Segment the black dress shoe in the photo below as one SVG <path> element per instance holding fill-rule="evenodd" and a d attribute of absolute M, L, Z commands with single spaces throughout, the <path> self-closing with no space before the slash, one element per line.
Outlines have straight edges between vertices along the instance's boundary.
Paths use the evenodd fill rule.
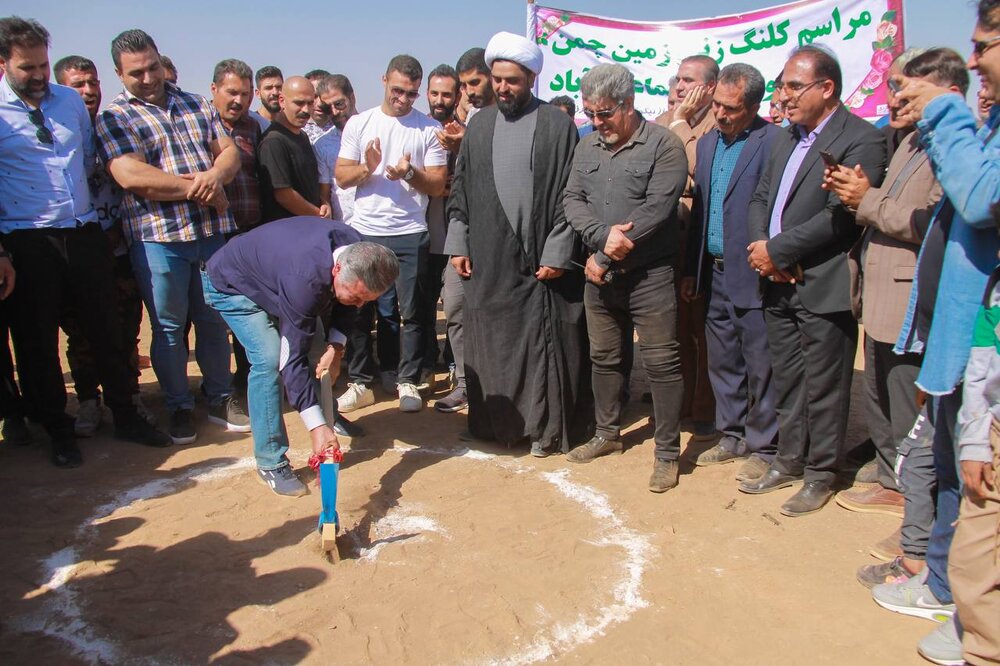
<path fill-rule="evenodd" d="M 833 491 L 827 483 L 819 481 L 806 482 L 803 487 L 781 506 L 780 511 L 784 516 L 795 517 L 810 514 L 821 510 L 833 495 Z"/>
<path fill-rule="evenodd" d="M 335 417 L 333 429 L 338 436 L 342 436 L 356 438 L 363 436 L 364 432 L 363 428 L 349 421 L 344 417 L 338 413 Z"/>
<path fill-rule="evenodd" d="M 739 490 L 745 493 L 752 494 L 762 494 L 790 486 L 802 480 L 802 476 L 785 474 L 771 467 L 760 478 L 751 482 L 744 482 L 739 485 Z"/>

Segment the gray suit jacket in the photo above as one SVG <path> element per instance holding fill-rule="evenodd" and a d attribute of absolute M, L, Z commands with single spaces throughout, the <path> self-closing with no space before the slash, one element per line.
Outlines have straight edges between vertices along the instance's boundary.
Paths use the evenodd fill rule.
<path fill-rule="evenodd" d="M 797 128 L 793 127 L 773 144 L 770 158 L 750 204 L 748 226 L 750 241 L 765 240 L 773 263 L 782 270 L 802 268 L 802 279 L 797 281 L 796 288 L 803 306 L 810 312 L 824 314 L 851 310 L 850 283 L 847 254 L 860 233 L 853 214 L 835 195 L 821 188 L 824 166 L 819 151 L 830 151 L 840 164 L 852 166 L 859 163 L 874 186 L 882 183 L 886 164 L 886 147 L 883 135 L 867 122 L 852 114 L 840 104 L 808 152 L 795 178 L 783 212 L 781 232 L 769 240 L 769 221 L 785 167 L 798 141 Z M 762 281 L 765 292 L 770 282 Z"/>

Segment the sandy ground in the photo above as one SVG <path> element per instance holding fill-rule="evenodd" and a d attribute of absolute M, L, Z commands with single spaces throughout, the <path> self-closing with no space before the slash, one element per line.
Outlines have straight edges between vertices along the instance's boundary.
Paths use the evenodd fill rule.
<path fill-rule="evenodd" d="M 112 440 L 108 424 L 97 438 L 82 441 L 86 466 L 69 472 L 49 466 L 45 436 L 36 431 L 36 445 L 0 449 L 0 664 L 149 663 L 477 664 L 530 662 L 671 664 L 922 664 L 914 644 L 935 625 L 879 609 L 855 579 L 855 568 L 872 562 L 867 548 L 898 526 L 892 517 L 851 513 L 832 503 L 814 516 L 789 520 L 777 510 L 795 489 L 752 497 L 736 491 L 735 465 L 696 469 L 685 460 L 679 488 L 660 496 L 646 491 L 653 447 L 648 405 L 630 404 L 625 454 L 581 466 L 487 445 L 469 450 L 458 440 L 465 414 L 403 414 L 381 393 L 377 405 L 351 415 L 368 433 L 352 443 L 340 479 L 341 561 L 332 565 L 321 556 L 316 528 L 319 492 L 295 500 L 276 497 L 255 479 L 249 438 L 208 424 L 199 406 L 199 441 L 192 446 L 153 450 Z M 308 438 L 295 414 L 287 414 L 294 464 L 307 479 Z M 857 373 L 849 441 L 865 438 Z M 142 376 L 146 402 L 165 420 L 152 370 Z M 711 445 L 685 442 L 687 457 Z"/>

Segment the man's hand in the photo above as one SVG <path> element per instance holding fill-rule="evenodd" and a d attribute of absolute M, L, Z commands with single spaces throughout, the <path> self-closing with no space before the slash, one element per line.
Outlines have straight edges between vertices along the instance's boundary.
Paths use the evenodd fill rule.
<path fill-rule="evenodd" d="M 443 130 L 436 130 L 435 132 L 438 139 L 444 149 L 453 153 L 457 152 L 465 135 L 465 127 L 453 120 L 443 126 Z"/>
<path fill-rule="evenodd" d="M 541 266 L 535 274 L 536 279 L 542 281 L 554 279 L 561 277 L 565 273 L 565 269 L 551 267 Z"/>
<path fill-rule="evenodd" d="M 843 166 L 839 166 L 835 168 L 827 167 L 824 172 L 824 180 L 822 184 L 823 189 L 831 191 L 838 196 L 843 204 L 854 210 L 858 208 L 863 197 L 871 187 L 871 183 L 859 164 L 852 169 Z"/>
<path fill-rule="evenodd" d="M 318 380 L 321 379 L 324 373 L 328 373 L 330 377 L 331 385 L 335 383 L 339 375 L 341 363 L 344 352 L 343 346 L 328 345 L 327 349 L 318 362 L 315 371 L 315 375 Z"/>
<path fill-rule="evenodd" d="M 312 446 L 312 450 L 315 455 L 321 455 L 329 449 L 338 450 L 340 449 L 339 441 L 335 433 L 329 426 L 324 424 L 317 427 L 310 431 L 310 435 Z"/>
<path fill-rule="evenodd" d="M 461 278 L 468 278 L 471 276 L 472 268 L 471 258 L 465 256 L 456 256 L 451 258 L 450 263 Z"/>
<path fill-rule="evenodd" d="M 587 280 L 595 284 L 600 285 L 604 284 L 604 278 L 608 269 L 601 266 L 597 263 L 596 255 L 591 255 L 586 262 L 585 271 L 585 276 Z"/>
<path fill-rule="evenodd" d="M 683 301 L 690 303 L 697 299 L 699 296 L 696 292 L 696 281 L 694 277 L 688 277 L 683 277 L 680 284 L 680 296 Z"/>
<path fill-rule="evenodd" d="M 622 224 L 613 225 L 610 232 L 603 251 L 608 257 L 615 261 L 620 261 L 624 259 L 633 248 L 635 244 L 624 233 L 633 229 L 633 224 L 630 220 Z"/>
<path fill-rule="evenodd" d="M 379 138 L 376 138 L 367 144 L 364 155 L 365 164 L 370 174 L 374 172 L 382 162 L 382 153 Z"/>
<path fill-rule="evenodd" d="M 942 95 L 956 93 L 948 88 L 942 87 L 922 80 L 903 77 L 899 77 L 903 87 L 895 96 L 902 104 L 901 108 L 897 115 L 909 119 L 914 122 L 918 121 L 923 118 L 923 112 L 927 104 L 932 100 Z"/>
<path fill-rule="evenodd" d="M 690 123 L 690 121 L 696 114 L 702 106 L 707 92 L 706 86 L 702 85 L 698 85 L 689 91 L 677 107 L 674 113 L 674 118 L 683 120 Z"/>
<path fill-rule="evenodd" d="M 750 267 L 756 271 L 761 277 L 765 277 L 772 282 L 783 283 L 795 283 L 795 279 L 790 273 L 778 269 L 773 263 L 769 255 L 767 248 L 767 241 L 756 241 L 748 245 L 747 249 L 749 253 L 748 260 Z"/>
<path fill-rule="evenodd" d="M 208 207 L 214 207 L 219 214 L 224 213 L 229 207 L 229 202 L 224 190 L 219 189 L 214 198 L 205 204 Z"/>
<path fill-rule="evenodd" d="M 332 207 L 328 204 L 323 203 L 319 208 L 319 216 L 328 219 L 332 219 L 333 212 Z"/>
<path fill-rule="evenodd" d="M 996 481 L 991 464 L 985 462 L 962 460 L 960 464 L 961 473 L 967 494 L 971 500 L 984 500 L 988 491 L 994 489 Z"/>
<path fill-rule="evenodd" d="M 210 205 L 217 194 L 223 190 L 223 183 L 221 177 L 214 167 L 206 171 L 189 174 L 182 174 L 182 178 L 192 181 L 187 193 L 187 199 L 198 202 L 204 205 Z"/>
<path fill-rule="evenodd" d="M 385 166 L 385 174 L 387 179 L 394 181 L 402 179 L 407 174 L 411 167 L 410 161 L 411 157 L 410 153 L 407 151 L 395 166 L 389 165 Z"/>
<path fill-rule="evenodd" d="M 2 257 L 0 260 L 0 300 L 5 300 L 14 289 L 16 273 L 12 263 L 9 257 Z"/>

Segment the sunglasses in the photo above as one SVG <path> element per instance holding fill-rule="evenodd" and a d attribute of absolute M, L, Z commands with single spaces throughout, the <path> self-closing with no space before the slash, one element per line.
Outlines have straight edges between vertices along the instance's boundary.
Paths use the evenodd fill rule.
<path fill-rule="evenodd" d="M 592 111 L 585 109 L 582 112 L 584 116 L 591 120 L 598 118 L 603 120 L 611 117 L 622 107 L 624 102 L 621 102 L 612 108 L 596 111 Z"/>
<path fill-rule="evenodd" d="M 775 89 L 777 91 L 782 91 L 790 97 L 797 98 L 816 85 L 829 80 L 824 78 L 815 80 L 807 84 L 793 81 L 788 83 L 776 84 Z"/>
<path fill-rule="evenodd" d="M 40 109 L 34 109 L 28 113 L 29 120 L 36 128 L 36 137 L 42 144 L 51 145 L 55 142 L 52 133 L 44 124 L 44 117 Z"/>
<path fill-rule="evenodd" d="M 412 101 L 416 100 L 420 95 L 419 91 L 405 90 L 401 88 L 395 87 L 391 87 L 390 90 L 391 95 L 395 98 L 405 97 Z"/>
<path fill-rule="evenodd" d="M 986 51 L 1000 41 L 1000 36 L 996 36 L 987 40 L 977 41 L 973 41 L 973 54 L 978 58 L 982 56 Z"/>

